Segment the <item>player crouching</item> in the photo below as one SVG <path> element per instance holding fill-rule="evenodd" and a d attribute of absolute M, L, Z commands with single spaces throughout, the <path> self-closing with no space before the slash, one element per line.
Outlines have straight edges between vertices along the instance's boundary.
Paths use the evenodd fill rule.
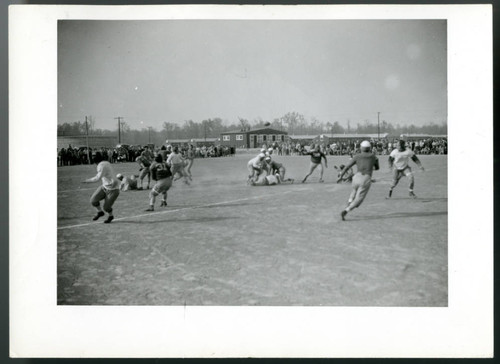
<path fill-rule="evenodd" d="M 156 198 L 159 194 L 163 194 L 162 195 L 161 207 L 167 206 L 167 192 L 172 184 L 172 174 L 170 169 L 168 165 L 163 160 L 163 159 L 160 153 L 155 157 L 155 161 L 151 165 L 150 170 L 153 178 L 156 182 L 149 194 L 150 202 L 150 207 L 145 211 L 154 211 L 154 207 Z"/>
<path fill-rule="evenodd" d="M 285 179 L 285 176 L 286 170 L 283 164 L 279 163 L 274 160 L 269 156 L 268 155 L 265 159 L 265 165 L 266 163 L 268 173 L 273 175 L 278 174 L 279 174 L 281 182 L 289 182 L 293 183 L 294 179 L 289 178 Z"/>

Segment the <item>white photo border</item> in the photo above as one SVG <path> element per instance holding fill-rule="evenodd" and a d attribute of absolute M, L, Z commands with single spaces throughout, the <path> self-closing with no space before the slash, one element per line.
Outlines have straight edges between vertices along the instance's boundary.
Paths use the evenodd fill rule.
<path fill-rule="evenodd" d="M 400 358 L 423 357 L 493 357 L 493 94 L 492 5 L 301 5 L 295 6 L 177 5 L 122 6 L 14 5 L 9 8 L 9 54 L 10 254 L 10 356 L 15 357 L 148 357 L 152 358 L 217 357 L 319 357 L 387 357 Z M 449 188 L 448 194 L 449 306 L 436 308 L 332 307 L 257 307 L 57 306 L 57 232 L 56 228 L 57 174 L 55 159 L 57 127 L 57 21 L 70 19 L 106 19 L 110 20 L 173 19 L 446 19 L 448 30 L 448 174 Z M 30 177 L 26 176 L 25 161 L 33 159 L 35 150 L 37 163 L 31 163 Z M 467 176 L 468 167 L 474 168 L 481 175 Z"/>

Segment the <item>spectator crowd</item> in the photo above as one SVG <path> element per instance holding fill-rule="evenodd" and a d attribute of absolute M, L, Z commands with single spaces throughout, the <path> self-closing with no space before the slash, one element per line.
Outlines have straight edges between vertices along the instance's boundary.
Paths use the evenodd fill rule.
<path fill-rule="evenodd" d="M 93 164 L 93 158 L 99 151 L 104 159 L 111 163 L 126 162 L 134 162 L 144 149 L 140 146 L 118 146 L 114 148 L 105 147 L 89 148 L 87 153 L 87 147 L 74 147 L 70 145 L 66 148 L 61 148 L 57 150 L 58 162 L 58 166 L 66 166 L 84 164 Z M 226 146 L 203 145 L 194 147 L 195 158 L 208 158 L 230 156 L 235 154 L 235 148 Z M 178 146 L 181 153 L 186 154 L 190 145 L 187 144 Z M 160 151 L 160 147 L 152 149 L 155 156 Z M 166 145 L 167 150 L 171 149 L 172 145 Z"/>

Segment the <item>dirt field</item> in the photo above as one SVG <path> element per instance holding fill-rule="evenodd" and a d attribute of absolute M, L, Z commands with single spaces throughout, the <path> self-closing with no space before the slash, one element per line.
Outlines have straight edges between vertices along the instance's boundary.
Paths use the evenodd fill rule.
<path fill-rule="evenodd" d="M 83 179 L 95 176 L 95 166 L 58 167 L 58 305 L 179 305 L 342 306 L 448 306 L 447 156 L 421 156 L 426 172 L 415 172 L 417 200 L 408 198 L 407 180 L 403 177 L 391 200 L 386 200 L 390 179 L 386 156 L 380 156 L 381 170 L 374 173 L 376 179 L 363 205 L 347 215 L 347 221 L 341 221 L 340 214 L 350 193 L 350 185 L 335 184 L 336 172 L 332 166 L 347 162 L 348 157 L 329 157 L 329 168 L 325 172 L 325 184 L 318 183 L 318 171 L 304 184 L 299 183 L 309 167 L 309 157 L 274 157 L 286 166 L 288 176 L 297 179 L 293 185 L 254 187 L 246 185 L 246 162 L 254 155 L 239 155 L 227 158 L 196 159 L 192 170 L 194 182 L 189 186 L 177 181 L 168 193 L 168 207 L 160 208 L 158 198 L 155 212 L 146 212 L 149 191 L 129 191 L 121 193 L 115 205 L 115 220 L 110 224 L 90 221 L 95 212 L 88 199 L 99 184 L 81 184 Z M 136 163 L 114 164 L 115 172 L 129 175 L 138 171 Z"/>

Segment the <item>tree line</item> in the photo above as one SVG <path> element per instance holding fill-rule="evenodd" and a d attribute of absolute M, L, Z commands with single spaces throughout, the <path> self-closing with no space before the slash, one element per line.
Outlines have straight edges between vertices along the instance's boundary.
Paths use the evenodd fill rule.
<path fill-rule="evenodd" d="M 290 135 L 346 134 L 382 134 L 386 133 L 396 136 L 402 134 L 420 134 L 447 135 L 447 123 L 437 124 L 432 122 L 421 126 L 417 126 L 413 124 L 393 124 L 384 120 L 375 123 L 368 120 L 361 121 L 351 127 L 351 120 L 347 120 L 347 128 L 336 121 L 322 122 L 315 118 L 308 120 L 301 114 L 296 112 L 290 112 L 269 122 L 260 118 L 251 121 L 244 118 L 239 118 L 237 123 L 226 124 L 221 118 L 206 119 L 199 122 L 187 120 L 181 124 L 170 122 L 164 122 L 160 131 L 150 126 L 139 130 L 130 128 L 126 121 L 122 121 L 120 125 L 120 133 L 122 143 L 143 145 L 149 143 L 158 145 L 164 143 L 166 139 L 217 138 L 224 132 L 239 130 L 244 131 L 268 127 L 286 132 Z M 86 121 L 66 122 L 58 125 L 58 136 L 67 136 L 86 135 L 87 131 L 89 135 L 104 136 L 117 136 L 118 128 L 112 130 L 95 128 L 96 121 L 94 117 L 89 116 Z"/>

